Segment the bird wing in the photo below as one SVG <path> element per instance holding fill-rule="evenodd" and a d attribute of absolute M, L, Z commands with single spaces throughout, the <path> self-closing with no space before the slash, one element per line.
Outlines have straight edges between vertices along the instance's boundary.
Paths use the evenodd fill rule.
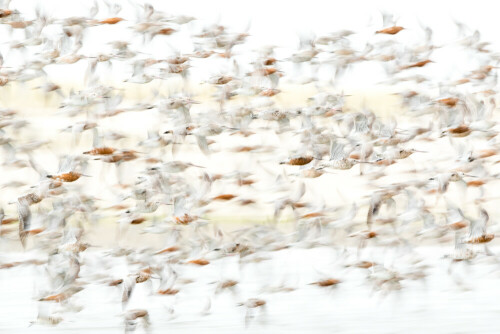
<path fill-rule="evenodd" d="M 124 281 L 123 285 L 122 300 L 122 307 L 124 310 L 131 296 L 134 289 L 136 283 L 136 279 L 134 275 L 133 277 L 130 277 Z"/>
<path fill-rule="evenodd" d="M 207 140 L 205 136 L 196 135 L 197 142 L 200 149 L 205 155 L 209 155 L 210 153 Z"/>
<path fill-rule="evenodd" d="M 31 219 L 32 217 L 31 212 L 27 203 L 21 203 L 24 201 L 18 201 L 17 206 L 18 215 L 19 219 L 19 234 L 22 245 L 25 246 L 25 242 L 27 235 L 27 230 L 29 230 L 31 223 Z"/>
<path fill-rule="evenodd" d="M 330 146 L 330 160 L 340 160 L 344 158 L 346 158 L 346 154 L 344 151 L 344 145 L 334 140 L 332 140 Z"/>
<path fill-rule="evenodd" d="M 185 207 L 185 198 L 181 196 L 177 196 L 174 200 L 174 216 L 180 216 L 184 214 L 186 212 Z"/>
<path fill-rule="evenodd" d="M 482 236 L 486 234 L 486 225 L 489 219 L 489 216 L 485 209 L 480 209 L 480 214 L 478 219 L 471 222 L 470 229 L 470 235 L 473 239 L 474 238 Z"/>

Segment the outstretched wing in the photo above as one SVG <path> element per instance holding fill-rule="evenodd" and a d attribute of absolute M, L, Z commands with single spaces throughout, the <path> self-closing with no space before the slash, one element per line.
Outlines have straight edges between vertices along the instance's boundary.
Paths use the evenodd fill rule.
<path fill-rule="evenodd" d="M 18 201 L 17 203 L 17 207 L 19 223 L 19 234 L 20 240 L 23 246 L 24 247 L 29 228 L 30 228 L 31 222 L 31 216 L 32 218 L 31 212 L 29 208 L 29 204 Z"/>
<path fill-rule="evenodd" d="M 346 158 L 346 154 L 344 150 L 345 145 L 341 144 L 334 140 L 332 140 L 330 146 L 330 160 L 340 160 Z"/>
<path fill-rule="evenodd" d="M 470 236 L 471 238 L 475 238 L 483 236 L 486 234 L 486 225 L 489 219 L 489 216 L 485 209 L 480 209 L 480 214 L 478 219 L 471 222 L 470 229 Z"/>
<path fill-rule="evenodd" d="M 129 278 L 125 280 L 123 284 L 122 303 L 122 307 L 124 310 L 131 296 L 135 286 L 136 282 L 136 278 L 134 277 L 127 277 Z"/>

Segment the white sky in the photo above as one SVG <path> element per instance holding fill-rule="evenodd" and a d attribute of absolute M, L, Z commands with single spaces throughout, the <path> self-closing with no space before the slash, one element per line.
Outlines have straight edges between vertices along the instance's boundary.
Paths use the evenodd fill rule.
<path fill-rule="evenodd" d="M 365 0 L 331 1 L 314 0 L 302 1 L 265 1 L 261 0 L 243 1 L 220 0 L 202 1 L 189 0 L 173 1 L 152 0 L 148 1 L 157 9 L 168 13 L 190 15 L 209 22 L 218 21 L 235 29 L 244 29 L 251 20 L 250 33 L 262 43 L 279 43 L 283 45 L 294 45 L 298 32 L 314 31 L 319 34 L 346 28 L 356 30 L 365 26 L 372 19 L 373 27 L 380 28 L 381 18 L 377 11 L 381 9 L 394 13 L 396 17 L 400 17 L 398 24 L 410 27 L 415 26 L 416 17 L 436 30 L 436 36 L 445 40 L 453 34 L 454 26 L 450 24 L 453 18 L 466 23 L 472 28 L 481 30 L 487 40 L 495 40 L 500 23 L 497 16 L 500 3 L 493 1 L 431 1 L 427 0 L 413 1 L 375 1 Z M 78 1 L 56 0 L 37 1 L 33 0 L 12 0 L 10 8 L 16 8 L 27 13 L 34 9 L 36 3 L 41 3 L 46 10 L 56 17 L 84 15 L 93 2 L 89 0 Z M 119 16 L 134 18 L 128 1 L 114 1 L 123 4 L 123 10 Z M 105 6 L 101 5 L 100 16 L 105 17 Z"/>
<path fill-rule="evenodd" d="M 232 31 L 241 32 L 249 28 L 250 36 L 245 46 L 238 46 L 234 49 L 237 54 L 245 55 L 259 46 L 270 44 L 278 46 L 278 56 L 288 57 L 298 45 L 298 34 L 309 34 L 314 32 L 317 36 L 342 29 L 349 29 L 360 33 L 351 38 L 355 46 L 361 50 L 367 41 L 373 41 L 389 37 L 372 34 L 383 26 L 379 9 L 393 13 L 398 19 L 397 23 L 408 29 L 395 36 L 389 36 L 407 44 L 418 44 L 424 35 L 418 21 L 434 29 L 434 43 L 438 45 L 449 45 L 457 40 L 457 30 L 452 19 L 463 22 L 473 30 L 478 29 L 482 34 L 482 39 L 495 43 L 500 26 L 498 15 L 500 3 L 492 1 L 392 1 L 365 1 L 361 0 L 345 1 L 323 1 L 319 0 L 299 1 L 265 1 L 261 0 L 243 1 L 219 0 L 203 1 L 181 0 L 179 1 L 148 1 L 158 10 L 171 14 L 181 14 L 193 16 L 199 19 L 187 25 L 183 32 L 167 37 L 156 38 L 148 48 L 135 47 L 154 57 L 166 57 L 174 52 L 167 44 L 182 52 L 192 52 L 192 42 L 189 35 L 200 31 L 202 27 L 215 22 L 228 26 Z M 91 27 L 88 31 L 82 52 L 88 55 L 109 49 L 107 42 L 120 39 L 131 40 L 130 29 L 125 28 L 135 20 L 135 13 L 129 1 L 122 0 L 123 10 L 117 15 L 129 20 L 113 26 Z M 445 50 L 438 50 L 431 57 L 439 66 L 430 65 L 423 69 L 419 69 L 421 74 L 441 75 L 443 80 L 456 80 L 454 73 L 461 74 L 478 67 L 478 62 L 471 62 L 470 58 L 459 49 L 450 47 Z M 94 2 L 89 0 L 82 1 L 52 0 L 41 1 L 27 0 L 12 0 L 10 7 L 18 9 L 29 19 L 38 3 L 53 17 L 85 16 Z M 381 68 L 358 66 L 357 71 L 347 78 L 345 84 L 353 86 L 370 86 L 380 81 Z M 223 68 L 211 65 L 214 60 L 206 61 L 200 67 L 193 61 L 194 68 L 192 72 L 199 75 L 198 80 L 220 73 L 231 68 L 227 62 L 219 61 Z M 50 74 L 56 77 L 73 77 L 84 72 L 86 62 L 80 62 L 70 67 L 66 66 L 62 72 L 60 66 Z M 102 19 L 109 17 L 106 6 L 99 0 L 100 8 L 97 18 Z M 130 68 L 117 71 L 121 74 L 120 81 L 130 76 Z M 6 28 L 0 28 L 0 33 L 4 35 Z M 0 47 L 5 56 L 5 47 Z"/>

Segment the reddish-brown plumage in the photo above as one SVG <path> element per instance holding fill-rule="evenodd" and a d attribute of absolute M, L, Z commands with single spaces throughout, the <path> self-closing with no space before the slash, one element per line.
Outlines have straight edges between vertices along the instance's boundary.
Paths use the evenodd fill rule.
<path fill-rule="evenodd" d="M 12 10 L 6 9 L 0 9 L 0 18 L 4 18 L 9 16 L 13 13 Z"/>
<path fill-rule="evenodd" d="M 268 76 L 273 74 L 277 72 L 277 68 L 267 67 L 266 68 L 262 68 L 257 70 L 252 73 L 254 75 Z"/>
<path fill-rule="evenodd" d="M 430 60 L 425 60 L 410 64 L 402 67 L 402 69 L 407 69 L 411 68 L 422 67 L 431 62 L 433 62 Z"/>
<path fill-rule="evenodd" d="M 470 134 L 471 133 L 471 129 L 466 125 L 460 125 L 459 127 L 453 128 L 447 130 L 450 134 L 456 137 L 464 137 Z"/>
<path fill-rule="evenodd" d="M 466 78 L 464 78 L 457 80 L 455 83 L 455 85 L 460 85 L 465 84 L 470 82 L 470 79 Z"/>
<path fill-rule="evenodd" d="M 177 289 L 167 288 L 169 289 L 158 290 L 157 293 L 163 295 L 174 295 L 178 293 L 180 291 Z"/>
<path fill-rule="evenodd" d="M 460 100 L 458 98 L 450 97 L 449 98 L 445 98 L 437 100 L 438 103 L 445 105 L 449 107 L 455 107 L 456 105 Z"/>
<path fill-rule="evenodd" d="M 227 201 L 232 199 L 238 196 L 231 194 L 222 194 L 220 195 L 219 195 L 213 198 L 213 200 L 220 200 Z"/>
<path fill-rule="evenodd" d="M 38 300 L 41 301 L 51 301 L 60 302 L 65 300 L 69 298 L 80 291 L 84 289 L 80 287 L 70 287 L 63 292 L 56 294 L 47 296 L 40 299 Z"/>
<path fill-rule="evenodd" d="M 258 147 L 254 146 L 240 146 L 242 147 L 237 147 L 235 150 L 235 152 L 249 152 L 254 150 Z"/>
<path fill-rule="evenodd" d="M 291 165 L 300 166 L 305 165 L 309 163 L 313 160 L 313 157 L 311 156 L 307 156 L 305 157 L 299 157 L 290 159 L 287 164 Z"/>
<path fill-rule="evenodd" d="M 97 160 L 101 160 L 104 162 L 110 163 L 114 163 L 121 162 L 123 159 L 123 155 L 119 153 L 111 155 L 108 156 L 105 156 L 105 158 L 97 158 Z"/>
<path fill-rule="evenodd" d="M 486 243 L 494 239 L 494 234 L 485 234 L 478 237 L 472 238 L 466 241 L 466 243 L 473 244 L 477 244 Z"/>
<path fill-rule="evenodd" d="M 146 158 L 144 161 L 147 163 L 152 164 L 156 164 L 161 162 L 162 160 L 157 158 L 151 157 L 150 158 Z"/>
<path fill-rule="evenodd" d="M 80 173 L 74 172 L 67 172 L 69 173 L 64 173 L 57 175 L 48 175 L 48 177 L 55 180 L 59 180 L 65 182 L 73 182 L 79 179 L 81 175 Z"/>
<path fill-rule="evenodd" d="M 136 278 L 136 283 L 141 283 L 147 281 L 151 276 L 151 269 L 149 268 L 147 268 L 140 271 L 138 276 Z"/>
<path fill-rule="evenodd" d="M 373 267 L 375 264 L 375 263 L 368 261 L 362 261 L 358 263 L 357 262 L 356 267 L 366 269 Z"/>
<path fill-rule="evenodd" d="M 174 252 L 179 250 L 180 248 L 176 246 L 173 246 L 166 248 L 159 251 L 154 254 L 160 254 Z"/>
<path fill-rule="evenodd" d="M 146 221 L 147 220 L 143 217 L 138 217 L 140 218 L 136 218 L 131 221 L 130 224 L 135 225 L 140 224 Z"/>
<path fill-rule="evenodd" d="M 20 262 L 14 262 L 10 263 L 0 264 L 0 269 L 7 269 L 12 268 L 22 263 Z"/>
<path fill-rule="evenodd" d="M 64 293 L 63 293 L 59 293 L 61 294 L 51 295 L 40 299 L 40 301 L 51 301 L 60 302 L 68 298 L 67 297 Z"/>
<path fill-rule="evenodd" d="M 327 280 L 322 280 L 311 284 L 317 285 L 321 287 L 327 287 L 336 285 L 340 283 L 341 281 L 337 279 L 325 279 Z"/>
<path fill-rule="evenodd" d="M 83 152 L 83 154 L 96 155 L 110 155 L 114 153 L 115 151 L 115 149 L 110 147 L 101 147 L 99 148 L 95 148 L 89 151 Z"/>
<path fill-rule="evenodd" d="M 240 186 L 251 185 L 255 183 L 255 181 L 251 179 L 239 179 L 237 183 Z"/>
<path fill-rule="evenodd" d="M 32 235 L 36 235 L 44 231 L 46 229 L 44 228 L 34 228 L 36 229 L 32 229 L 26 232 L 28 233 L 28 234 L 32 236 Z"/>
<path fill-rule="evenodd" d="M 19 220 L 16 218 L 6 218 L 1 221 L 1 225 L 5 225 L 17 222 Z"/>
<path fill-rule="evenodd" d="M 115 17 L 111 17 L 113 18 L 108 18 L 104 20 L 98 22 L 101 24 L 108 24 L 113 25 L 124 20 L 123 18 Z"/>
<path fill-rule="evenodd" d="M 268 58 L 263 61 L 263 65 L 267 66 L 275 64 L 277 60 L 275 58 L 271 57 L 269 58 Z"/>
<path fill-rule="evenodd" d="M 13 22 L 6 22 L 6 24 L 10 25 L 12 28 L 17 29 L 23 29 L 33 24 L 33 21 L 15 21 Z"/>
<path fill-rule="evenodd" d="M 467 223 L 464 221 L 458 221 L 460 222 L 451 223 L 447 225 L 450 229 L 455 230 L 463 229 L 463 228 L 467 227 Z"/>
<path fill-rule="evenodd" d="M 214 83 L 214 84 L 223 85 L 228 83 L 233 80 L 233 78 L 229 76 L 222 76 L 216 79 Z"/>
<path fill-rule="evenodd" d="M 244 199 L 239 201 L 240 205 L 244 205 L 242 206 L 253 204 L 255 203 L 255 201 L 250 199 Z"/>
<path fill-rule="evenodd" d="M 139 153 L 133 150 L 122 150 L 121 153 L 123 161 L 130 161 L 138 158 L 137 153 Z"/>
<path fill-rule="evenodd" d="M 492 149 L 483 149 L 485 150 L 480 150 L 478 153 L 478 157 L 481 158 L 487 158 L 493 156 L 497 154 L 497 151 Z"/>
<path fill-rule="evenodd" d="M 358 153 L 351 153 L 349 156 L 350 160 L 351 159 L 359 160 L 360 158 L 360 154 Z"/>
<path fill-rule="evenodd" d="M 391 27 L 383 29 L 376 31 L 377 34 L 385 34 L 394 35 L 398 33 L 404 29 L 403 27 L 398 26 L 394 26 L 392 27 Z"/>
<path fill-rule="evenodd" d="M 261 96 L 271 97 L 276 95 L 281 92 L 279 89 L 266 89 L 262 91 L 258 94 Z"/>
<path fill-rule="evenodd" d="M 393 159 L 382 159 L 374 162 L 375 165 L 384 166 L 389 166 L 397 162 Z"/>
<path fill-rule="evenodd" d="M 173 57 L 166 60 L 169 64 L 172 64 L 177 65 L 182 64 L 190 59 L 187 57 L 182 57 L 178 56 L 180 57 Z"/>
<path fill-rule="evenodd" d="M 485 184 L 485 181 L 481 180 L 472 180 L 467 182 L 467 186 L 474 187 L 479 187 Z"/>
<path fill-rule="evenodd" d="M 196 259 L 194 260 L 188 261 L 188 263 L 193 264 L 199 265 L 200 266 L 204 266 L 209 264 L 210 262 L 208 260 L 202 259 Z"/>
<path fill-rule="evenodd" d="M 186 225 L 193 221 L 197 219 L 197 217 L 196 216 L 192 216 L 186 213 L 182 216 L 176 216 L 174 217 L 175 221 L 179 224 Z"/>
<path fill-rule="evenodd" d="M 266 301 L 262 300 L 255 300 L 253 304 L 250 306 L 254 308 L 256 307 L 260 307 L 266 305 Z"/>
<path fill-rule="evenodd" d="M 223 282 L 220 285 L 220 287 L 224 289 L 225 288 L 233 287 L 234 286 L 238 284 L 238 282 L 233 280 L 227 280 Z"/>
<path fill-rule="evenodd" d="M 114 280 L 108 283 L 109 286 L 117 286 L 123 283 L 123 279 L 117 279 L 115 280 Z"/>
<path fill-rule="evenodd" d="M 176 30 L 171 28 L 164 28 L 159 30 L 155 33 L 157 34 L 162 35 L 170 35 L 175 32 L 176 32 Z"/>
<path fill-rule="evenodd" d="M 309 213 L 302 216 L 301 218 L 311 218 L 320 217 L 324 215 L 323 213 L 319 212 L 312 212 L 314 213 Z"/>

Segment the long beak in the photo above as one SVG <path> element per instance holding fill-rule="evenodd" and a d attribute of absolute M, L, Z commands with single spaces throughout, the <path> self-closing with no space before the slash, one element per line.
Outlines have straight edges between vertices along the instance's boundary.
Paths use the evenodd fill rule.
<path fill-rule="evenodd" d="M 205 168 L 205 167 L 193 164 L 189 163 L 190 166 L 193 167 L 201 168 Z"/>

